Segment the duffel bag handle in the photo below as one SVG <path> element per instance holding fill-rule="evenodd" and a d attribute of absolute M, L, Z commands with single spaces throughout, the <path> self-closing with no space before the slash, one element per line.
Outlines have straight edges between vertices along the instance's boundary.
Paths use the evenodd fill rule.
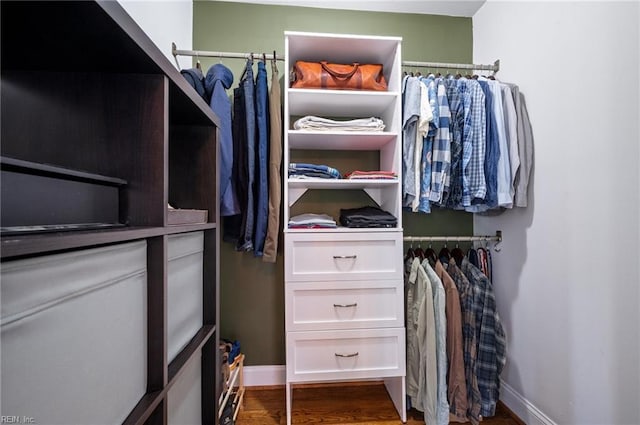
<path fill-rule="evenodd" d="M 350 72 L 346 73 L 341 73 L 331 69 L 328 64 L 327 61 L 321 61 L 320 63 L 323 69 L 334 77 L 339 78 L 345 79 L 349 78 L 354 75 L 357 70 L 358 70 L 359 64 L 360 63 L 353 63 L 353 68 Z"/>

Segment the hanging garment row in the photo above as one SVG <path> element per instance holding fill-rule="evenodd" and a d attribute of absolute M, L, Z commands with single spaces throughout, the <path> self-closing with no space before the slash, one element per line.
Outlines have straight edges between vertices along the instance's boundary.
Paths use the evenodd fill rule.
<path fill-rule="evenodd" d="M 477 425 L 483 417 L 493 416 L 499 396 L 500 376 L 506 361 L 506 336 L 497 311 L 492 285 L 488 277 L 463 254 L 458 261 L 453 251 L 450 258 L 443 254 L 433 261 L 428 254 L 423 257 L 409 251 L 405 259 L 406 323 L 407 333 L 407 373 L 406 377 L 407 393 L 411 406 L 424 414 L 425 423 L 443 425 L 453 422 L 470 422 Z"/>
<path fill-rule="evenodd" d="M 533 157 L 533 136 L 524 98 L 517 85 L 501 82 L 487 77 L 470 78 L 450 75 L 442 77 L 431 74 L 425 77 L 405 75 L 402 83 L 403 99 L 403 207 L 414 212 L 430 213 L 432 207 L 460 210 L 476 213 L 527 206 L 527 192 Z"/>
<path fill-rule="evenodd" d="M 488 244 L 484 247 L 480 246 L 476 248 L 473 246 L 466 251 L 466 254 L 457 242 L 452 249 L 448 249 L 448 244 L 445 240 L 443 247 L 437 253 L 430 242 L 425 250 L 420 243 L 415 249 L 412 243 L 404 257 L 406 262 L 408 259 L 419 258 L 421 262 L 427 259 L 433 268 L 439 259 L 442 263 L 447 263 L 453 258 L 457 265 L 461 266 L 464 257 L 476 267 L 492 282 L 492 262 L 491 251 Z"/>
<path fill-rule="evenodd" d="M 250 252 L 268 262 L 275 262 L 278 241 L 281 193 L 282 126 L 279 75 L 275 59 L 271 60 L 271 88 L 269 92 L 266 57 L 257 63 L 257 71 L 254 78 L 254 64 L 252 55 L 247 61 L 238 85 L 233 91 L 233 109 L 227 91 L 232 87 L 234 79 L 231 70 L 221 63 L 211 66 L 204 77 L 199 66 L 181 71 L 185 78 L 208 103 L 220 120 L 219 134 L 220 156 L 220 215 L 224 217 L 223 240 L 235 244 L 237 250 Z"/>

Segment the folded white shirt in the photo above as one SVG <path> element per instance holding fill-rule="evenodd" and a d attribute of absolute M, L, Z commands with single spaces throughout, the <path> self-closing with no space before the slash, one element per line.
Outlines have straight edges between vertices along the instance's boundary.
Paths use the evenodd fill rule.
<path fill-rule="evenodd" d="M 288 225 L 300 225 L 317 224 L 321 224 L 336 225 L 336 221 L 330 216 L 326 214 L 305 213 L 290 218 Z"/>
<path fill-rule="evenodd" d="M 314 116 L 306 116 L 299 119 L 294 122 L 294 129 L 299 130 L 314 130 L 319 131 L 323 130 L 328 131 L 334 130 L 347 131 L 383 131 L 385 127 L 384 122 L 380 119 L 374 117 L 340 121 Z"/>

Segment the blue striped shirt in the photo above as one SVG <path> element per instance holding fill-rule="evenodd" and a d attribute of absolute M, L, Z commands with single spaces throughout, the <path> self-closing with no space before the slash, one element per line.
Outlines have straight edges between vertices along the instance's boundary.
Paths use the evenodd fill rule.
<path fill-rule="evenodd" d="M 486 186 L 484 168 L 484 164 L 486 145 L 486 120 L 485 97 L 479 83 L 475 80 L 463 78 L 459 80 L 458 87 L 462 89 L 464 109 L 463 152 L 463 183 L 462 206 L 466 207 L 471 205 L 473 200 L 484 200 L 486 193 Z"/>

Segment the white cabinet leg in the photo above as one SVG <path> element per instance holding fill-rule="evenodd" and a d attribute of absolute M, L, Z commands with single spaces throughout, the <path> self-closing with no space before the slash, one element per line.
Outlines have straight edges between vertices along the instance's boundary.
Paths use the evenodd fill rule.
<path fill-rule="evenodd" d="M 285 390 L 286 394 L 286 407 L 287 425 L 291 425 L 291 418 L 292 396 L 292 392 L 291 383 L 287 381 Z"/>

